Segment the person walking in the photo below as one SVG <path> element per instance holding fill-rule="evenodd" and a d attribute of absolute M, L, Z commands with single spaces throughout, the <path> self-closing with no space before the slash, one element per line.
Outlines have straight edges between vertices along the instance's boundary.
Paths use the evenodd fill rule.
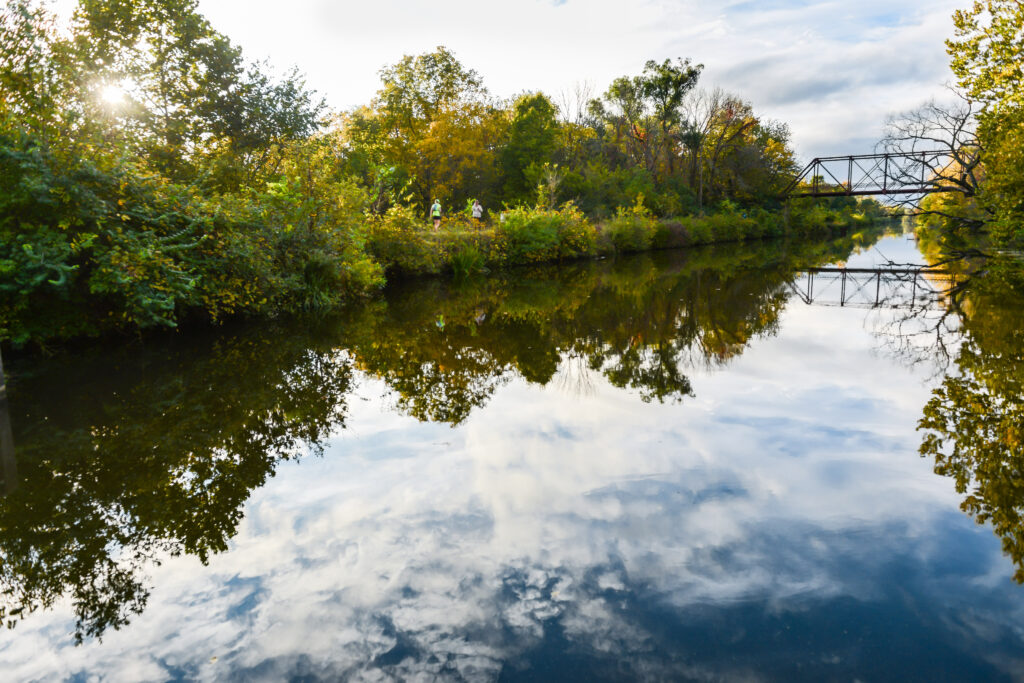
<path fill-rule="evenodd" d="M 475 198 L 472 207 L 472 215 L 475 224 L 478 229 L 480 229 L 482 225 L 482 220 L 483 208 L 481 203 Z"/>
<path fill-rule="evenodd" d="M 442 208 L 440 203 L 438 199 L 435 199 L 433 204 L 431 208 L 431 214 L 435 231 L 438 230 L 441 222 Z"/>

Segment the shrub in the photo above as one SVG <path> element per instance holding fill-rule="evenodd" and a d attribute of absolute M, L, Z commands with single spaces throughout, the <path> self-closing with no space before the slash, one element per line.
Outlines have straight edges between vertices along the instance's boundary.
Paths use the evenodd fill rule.
<path fill-rule="evenodd" d="M 511 264 L 524 264 L 578 257 L 594 253 L 596 241 L 596 231 L 574 204 L 568 203 L 558 210 L 519 207 L 506 212 L 494 231 L 496 251 L 501 254 L 505 262 Z"/>
<path fill-rule="evenodd" d="M 264 231 L 262 241 L 273 255 L 273 265 L 268 275 L 276 286 L 264 292 L 264 297 L 273 303 L 273 308 L 285 310 L 326 310 L 338 305 L 349 295 L 360 294 L 383 284 L 382 268 L 366 253 L 367 225 L 363 210 L 366 204 L 365 192 L 351 181 L 332 179 L 315 166 L 305 173 L 308 157 L 297 154 L 286 159 L 286 174 L 279 182 L 269 184 L 267 193 L 255 196 L 262 211 Z"/>
<path fill-rule="evenodd" d="M 461 240 L 453 246 L 449 260 L 453 273 L 458 277 L 462 277 L 487 272 L 487 259 L 484 253 L 477 244 L 467 240 Z"/>
<path fill-rule="evenodd" d="M 665 219 L 656 225 L 651 244 L 653 248 L 658 249 L 679 248 L 688 246 L 693 243 L 688 227 L 689 219 Z"/>
<path fill-rule="evenodd" d="M 554 260 L 558 254 L 558 232 L 559 222 L 556 212 L 537 209 L 517 208 L 504 213 L 504 217 L 495 230 L 497 243 L 507 262 L 517 264 Z"/>
<path fill-rule="evenodd" d="M 643 204 L 643 195 L 638 195 L 636 203 L 630 208 L 621 207 L 614 218 L 606 222 L 603 231 L 607 239 L 617 252 L 632 252 L 650 249 L 657 229 L 657 223 L 650 215 Z"/>
<path fill-rule="evenodd" d="M 586 218 L 578 207 L 573 202 L 567 202 L 559 212 L 560 222 L 558 227 L 559 259 L 577 258 L 595 253 L 597 237 L 596 229 Z"/>
<path fill-rule="evenodd" d="M 439 273 L 444 265 L 444 254 L 430 239 L 414 209 L 406 207 L 396 206 L 388 210 L 384 215 L 370 219 L 368 242 L 368 248 L 373 257 L 387 269 L 411 273 Z"/>
<path fill-rule="evenodd" d="M 646 250 L 651 247 L 655 233 L 656 223 L 653 219 L 643 217 L 626 215 L 619 215 L 605 223 L 604 230 L 608 240 L 617 252 L 633 252 Z"/>

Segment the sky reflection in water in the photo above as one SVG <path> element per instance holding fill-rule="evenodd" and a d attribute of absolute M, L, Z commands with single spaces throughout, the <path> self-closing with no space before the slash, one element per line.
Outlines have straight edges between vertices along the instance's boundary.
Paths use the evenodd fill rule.
<path fill-rule="evenodd" d="M 989 528 L 976 525 L 957 509 L 962 496 L 917 453 L 920 436 L 914 429 L 932 389 L 928 368 L 910 369 L 879 348 L 877 312 L 806 305 L 792 298 L 770 329 L 749 339 L 742 351 L 684 368 L 692 394 L 644 403 L 641 390 L 619 388 L 578 353 L 562 350 L 557 375 L 542 386 L 510 371 L 458 425 L 420 421 L 353 346 L 346 354 L 355 363 L 344 420 L 325 441 L 323 455 L 281 462 L 265 485 L 253 488 L 228 552 L 212 554 L 206 568 L 189 553 L 146 568 L 153 590 L 147 608 L 126 626 L 76 648 L 68 634 L 75 627 L 67 605 L 34 614 L 0 640 L 0 668 L 18 680 L 103 677 L 110 680 L 453 679 L 523 679 L 990 680 L 1019 678 L 1024 670 L 1024 589 L 1010 582 L 1012 567 Z M 920 258 L 903 237 L 890 237 L 877 246 L 895 262 Z M 850 259 L 861 266 L 879 255 L 874 251 Z"/>

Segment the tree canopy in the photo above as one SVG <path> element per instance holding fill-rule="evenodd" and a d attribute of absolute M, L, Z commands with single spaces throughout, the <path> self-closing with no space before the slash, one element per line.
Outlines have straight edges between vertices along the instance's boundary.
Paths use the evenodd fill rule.
<path fill-rule="evenodd" d="M 979 125 L 978 136 L 982 153 L 985 176 L 980 195 L 982 203 L 993 212 L 992 232 L 997 240 L 1005 244 L 1024 245 L 1024 116 L 1024 89 L 1021 84 L 1024 73 L 1024 4 L 1016 0 L 977 0 L 968 8 L 954 13 L 955 38 L 946 42 L 951 59 L 951 66 L 967 96 L 984 105 L 978 116 Z"/>
<path fill-rule="evenodd" d="M 331 308 L 382 285 L 386 271 L 402 264 L 386 257 L 415 248 L 434 249 L 430 262 L 449 263 L 462 242 L 431 241 L 416 225 L 437 198 L 447 218 L 460 216 L 475 198 L 483 203 L 488 224 L 505 210 L 564 211 L 539 232 L 509 236 L 509 229 L 498 230 L 478 260 L 507 248 L 525 260 L 593 254 L 596 228 L 575 232 L 584 217 L 600 226 L 625 214 L 650 234 L 653 220 L 723 212 L 722 240 L 779 231 L 776 224 L 737 226 L 744 209 L 772 210 L 795 169 L 787 126 L 761 118 L 741 96 L 697 88 L 703 66 L 683 58 L 647 61 L 640 73 L 615 79 L 600 98 L 579 97 L 574 109 L 537 90 L 500 100 L 489 92 L 480 75 L 443 46 L 421 55 L 407 55 L 380 70 L 381 86 L 372 101 L 344 112 L 330 112 L 296 69 L 276 75 L 268 64 L 247 62 L 240 48 L 203 18 L 196 0 L 81 0 L 69 26 L 59 29 L 41 0 L 12 0 L 0 12 L 0 340 L 21 344 L 112 332 L 174 327 L 184 320 L 216 322 L 231 316 L 272 316 L 283 312 Z M 603 244 L 633 250 L 653 242 L 609 225 Z M 697 231 L 700 243 L 717 239 L 717 222 L 713 232 Z M 553 248 L 551 239 L 576 246 Z M 554 223 L 576 226 L 567 233 Z"/>

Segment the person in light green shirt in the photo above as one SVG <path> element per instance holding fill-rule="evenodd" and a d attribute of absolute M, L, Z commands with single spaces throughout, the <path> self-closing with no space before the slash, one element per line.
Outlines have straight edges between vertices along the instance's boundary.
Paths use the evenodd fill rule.
<path fill-rule="evenodd" d="M 442 208 L 440 203 L 438 199 L 435 199 L 433 204 L 431 208 L 431 214 L 433 221 L 435 231 L 438 229 L 440 225 L 442 212 Z"/>

